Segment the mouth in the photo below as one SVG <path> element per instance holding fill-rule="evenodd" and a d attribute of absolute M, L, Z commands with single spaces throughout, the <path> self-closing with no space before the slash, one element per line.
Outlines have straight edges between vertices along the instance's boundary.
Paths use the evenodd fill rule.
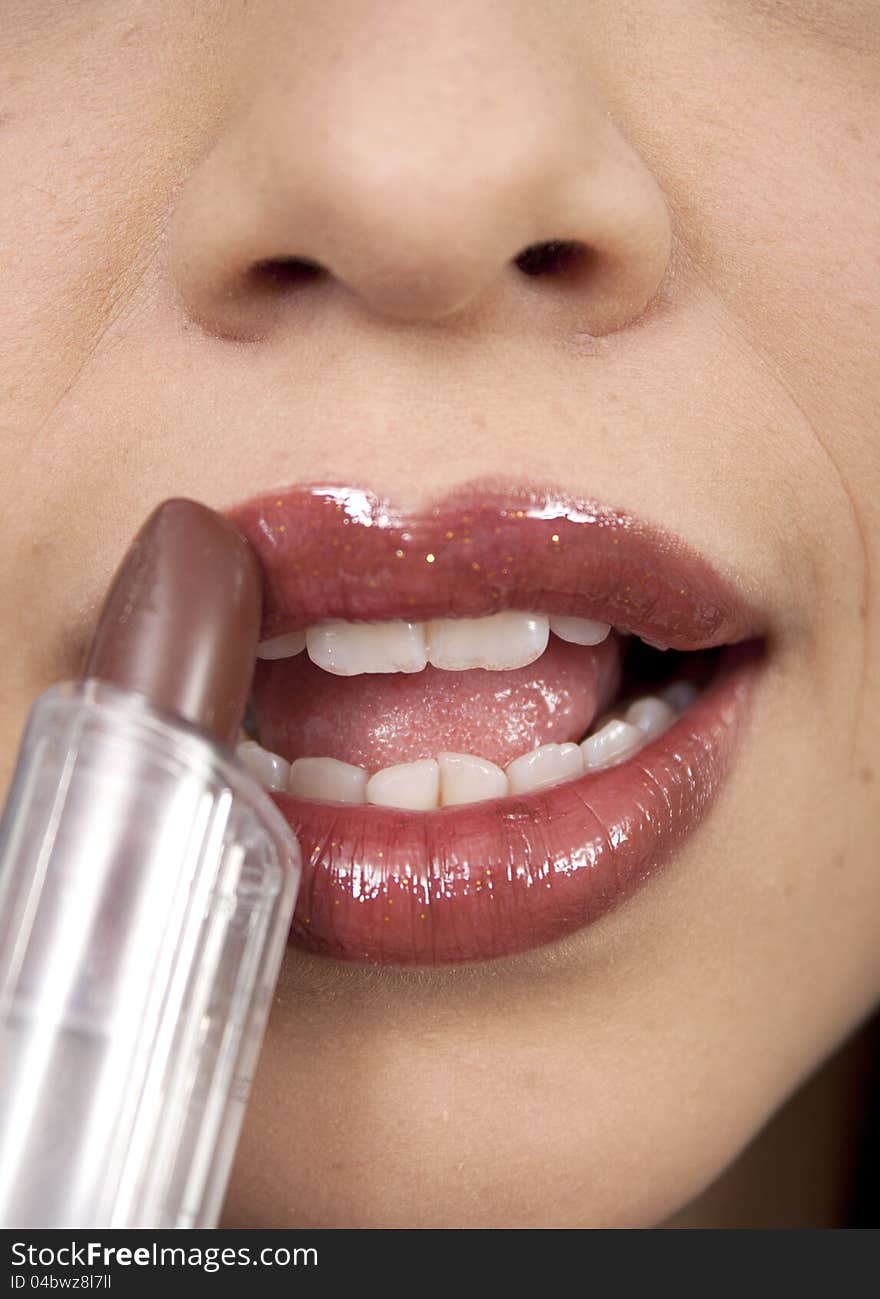
<path fill-rule="evenodd" d="M 765 648 L 761 616 L 733 584 L 677 539 L 620 511 L 553 491 L 473 485 L 418 513 L 402 513 L 368 491 L 308 485 L 276 491 L 226 511 L 259 555 L 264 571 L 264 609 L 259 656 L 239 758 L 260 778 L 301 843 L 303 876 L 291 939 L 312 951 L 360 962 L 425 965 L 486 960 L 549 943 L 597 920 L 648 881 L 704 819 L 731 766 Z"/>

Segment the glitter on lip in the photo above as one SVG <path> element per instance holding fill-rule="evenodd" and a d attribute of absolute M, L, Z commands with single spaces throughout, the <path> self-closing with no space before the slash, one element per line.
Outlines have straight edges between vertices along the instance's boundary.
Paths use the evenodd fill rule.
<path fill-rule="evenodd" d="M 225 512 L 252 544 L 264 567 L 264 614 L 261 639 L 268 639 L 326 619 L 373 620 L 481 616 L 507 607 L 591 618 L 684 651 L 723 644 L 761 634 L 760 616 L 692 550 L 662 530 L 639 522 L 626 512 L 579 499 L 566 502 L 559 491 L 540 493 L 533 489 L 469 487 L 409 516 L 362 489 L 303 486 L 269 493 Z"/>
<path fill-rule="evenodd" d="M 762 615 L 682 541 L 621 511 L 590 501 L 567 499 L 563 491 L 476 485 L 455 492 L 422 511 L 405 514 L 364 489 L 303 486 L 277 491 L 226 511 L 255 548 L 264 570 L 263 640 L 330 618 L 377 620 L 481 616 L 507 607 L 591 618 L 676 649 L 691 650 L 723 645 L 730 669 L 662 736 L 626 763 L 538 794 L 422 813 L 316 803 L 281 794 L 272 796 L 301 841 L 305 866 L 293 937 L 308 948 L 350 960 L 418 964 L 488 959 L 549 942 L 600 917 L 648 879 L 706 814 L 730 764 L 761 659 L 750 652 L 763 634 Z"/>

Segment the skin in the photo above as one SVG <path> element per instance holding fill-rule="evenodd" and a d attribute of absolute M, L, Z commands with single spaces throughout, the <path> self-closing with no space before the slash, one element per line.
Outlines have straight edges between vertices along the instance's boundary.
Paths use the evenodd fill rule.
<path fill-rule="evenodd" d="M 869 1014 L 880 993 L 877 718 L 880 713 L 880 370 L 876 198 L 880 181 L 880 9 L 873 0 L 450 0 L 307 0 L 183 5 L 174 0 L 4 5 L 0 52 L 0 452 L 4 687 L 0 707 L 3 788 L 30 702 L 53 681 L 75 674 L 104 588 L 134 529 L 161 498 L 189 494 L 220 508 L 281 482 L 326 480 L 376 488 L 405 507 L 467 480 L 500 474 L 563 484 L 672 529 L 744 588 L 765 615 L 770 655 L 736 766 L 709 818 L 668 869 L 615 914 L 559 945 L 485 966 L 418 973 L 334 965 L 291 952 L 286 961 L 226 1209 L 226 1226 L 622 1226 L 658 1224 L 680 1211 L 731 1165 L 771 1115 Z M 577 238 L 594 251 L 579 272 L 528 278 L 511 263 L 527 244 Z M 248 273 L 257 260 L 305 256 L 328 268 L 323 278 L 275 289 Z"/>

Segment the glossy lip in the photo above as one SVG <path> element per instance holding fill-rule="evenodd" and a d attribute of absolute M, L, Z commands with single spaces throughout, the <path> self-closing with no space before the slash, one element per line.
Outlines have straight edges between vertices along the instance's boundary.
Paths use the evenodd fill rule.
<path fill-rule="evenodd" d="M 671 534 L 594 501 L 572 499 L 560 491 L 473 485 L 435 502 L 428 510 L 405 514 L 368 492 L 356 488 L 312 485 L 268 493 L 225 512 L 252 544 L 264 568 L 263 640 L 326 619 L 376 620 L 485 615 L 504 607 L 594 618 L 677 649 L 690 650 L 736 642 L 762 633 L 758 613 L 702 559 Z"/>
<path fill-rule="evenodd" d="M 304 801 L 285 794 L 272 794 L 303 848 L 304 872 L 293 929 L 294 941 L 337 958 L 381 963 L 422 964 L 485 960 L 550 942 L 597 919 L 649 878 L 704 816 L 721 784 L 746 717 L 759 658 L 754 641 L 763 633 L 759 614 L 699 556 L 669 534 L 596 502 L 567 498 L 559 491 L 474 484 L 418 513 L 404 514 L 360 488 L 312 485 L 275 491 L 225 512 L 254 546 L 264 568 L 263 639 L 330 618 L 374 619 L 476 616 L 509 607 L 594 618 L 682 651 L 726 645 L 718 678 L 669 730 L 624 764 L 530 795 L 421 813 Z"/>

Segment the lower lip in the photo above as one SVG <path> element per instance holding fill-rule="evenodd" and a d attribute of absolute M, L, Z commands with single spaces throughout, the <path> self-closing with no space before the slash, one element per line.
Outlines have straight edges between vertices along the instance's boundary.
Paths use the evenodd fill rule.
<path fill-rule="evenodd" d="M 722 654 L 718 677 L 669 729 L 625 763 L 536 794 L 418 813 L 385 808 L 309 802 L 279 792 L 272 796 L 300 841 L 305 866 L 291 938 L 298 946 L 339 959 L 380 964 L 431 965 L 485 960 L 513 954 L 557 940 L 599 919 L 654 876 L 705 816 L 725 778 L 747 715 L 758 660 L 750 645 L 732 646 Z"/>

